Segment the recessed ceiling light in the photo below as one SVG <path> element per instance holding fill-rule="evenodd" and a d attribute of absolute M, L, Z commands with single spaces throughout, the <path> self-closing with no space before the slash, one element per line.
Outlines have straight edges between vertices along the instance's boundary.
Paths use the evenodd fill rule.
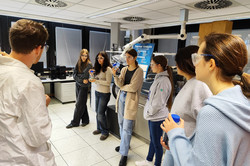
<path fill-rule="evenodd" d="M 129 16 L 131 17 L 124 17 L 123 20 L 133 22 L 140 22 L 145 20 L 145 18 L 141 17 L 133 16 Z"/>
<path fill-rule="evenodd" d="M 233 3 L 229 0 L 205 0 L 207 1 L 202 1 L 194 4 L 195 7 L 201 9 L 205 9 L 209 10 L 220 9 L 226 8 L 232 5 Z"/>
<path fill-rule="evenodd" d="M 60 7 L 65 7 L 68 5 L 64 2 L 59 0 L 35 0 L 36 3 L 49 7 L 59 8 Z"/>

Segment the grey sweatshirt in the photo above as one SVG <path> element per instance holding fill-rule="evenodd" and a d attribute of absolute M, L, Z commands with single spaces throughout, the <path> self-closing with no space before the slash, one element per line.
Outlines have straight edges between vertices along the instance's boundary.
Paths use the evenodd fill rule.
<path fill-rule="evenodd" d="M 196 125 L 196 121 L 198 113 L 203 106 L 203 101 L 207 98 L 213 95 L 212 94 L 212 93 L 206 84 L 198 80 L 197 81 L 195 77 L 186 82 L 186 83 L 182 88 L 181 90 L 175 98 L 174 102 L 171 109 L 171 113 L 174 114 L 178 114 L 185 122 L 185 133 L 187 137 L 191 136 L 193 133 L 195 129 Z"/>
<path fill-rule="evenodd" d="M 155 79 L 154 81 L 150 88 L 150 90 L 148 95 L 148 99 L 144 108 L 144 118 L 147 120 L 155 121 L 159 121 L 163 120 L 168 116 L 169 112 L 169 111 L 167 107 L 167 102 L 172 90 L 171 83 L 168 77 L 169 76 L 167 71 L 163 71 L 165 72 L 158 73 L 155 77 Z"/>

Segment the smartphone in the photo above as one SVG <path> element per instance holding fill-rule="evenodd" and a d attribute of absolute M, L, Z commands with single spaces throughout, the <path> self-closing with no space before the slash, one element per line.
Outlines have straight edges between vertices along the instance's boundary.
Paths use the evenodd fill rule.
<path fill-rule="evenodd" d="M 163 139 L 163 140 L 168 147 L 168 138 L 167 133 L 164 132 Z"/>

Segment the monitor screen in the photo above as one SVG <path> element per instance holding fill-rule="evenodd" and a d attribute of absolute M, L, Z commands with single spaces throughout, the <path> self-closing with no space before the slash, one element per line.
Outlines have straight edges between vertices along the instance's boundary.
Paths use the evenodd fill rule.
<path fill-rule="evenodd" d="M 39 73 L 43 73 L 44 69 L 43 70 L 44 65 L 43 67 L 43 62 L 38 62 L 37 64 L 33 64 L 31 68 L 33 71 L 34 69 L 35 74 Z"/>

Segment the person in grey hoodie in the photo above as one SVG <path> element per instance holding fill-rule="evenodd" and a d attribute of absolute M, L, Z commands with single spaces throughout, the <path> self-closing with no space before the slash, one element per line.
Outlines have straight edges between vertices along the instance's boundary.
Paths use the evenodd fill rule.
<path fill-rule="evenodd" d="M 151 165 L 160 166 L 162 158 L 163 152 L 162 145 L 161 147 L 160 139 L 162 135 L 162 131 L 160 127 L 161 124 L 168 115 L 172 105 L 173 89 L 173 80 L 171 67 L 167 66 L 167 59 L 163 56 L 154 56 L 151 61 L 151 68 L 153 73 L 157 73 L 154 81 L 149 90 L 148 99 L 144 108 L 144 117 L 148 122 L 150 133 L 150 144 L 148 154 L 146 160 L 140 161 L 136 161 L 135 164 L 139 166 L 144 166 Z M 155 154 L 155 162 L 153 165 L 153 158 Z"/>
<path fill-rule="evenodd" d="M 201 44 L 197 54 L 192 54 L 192 59 L 196 69 L 196 78 L 206 83 L 214 95 L 204 101 L 204 105 L 198 114 L 195 133 L 191 138 L 186 138 L 184 131 L 184 122 L 181 118 L 180 124 L 176 124 L 172 119 L 170 114 L 161 127 L 168 134 L 169 140 L 169 147 L 165 146 L 168 150 L 166 151 L 164 165 L 170 166 L 171 165 L 179 166 L 183 165 L 188 166 L 249 166 L 250 160 L 250 75 L 242 71 L 247 63 L 248 59 L 246 46 L 241 38 L 230 34 L 213 33 L 205 37 L 204 43 Z M 235 75 L 240 76 L 240 81 L 232 81 Z"/>

